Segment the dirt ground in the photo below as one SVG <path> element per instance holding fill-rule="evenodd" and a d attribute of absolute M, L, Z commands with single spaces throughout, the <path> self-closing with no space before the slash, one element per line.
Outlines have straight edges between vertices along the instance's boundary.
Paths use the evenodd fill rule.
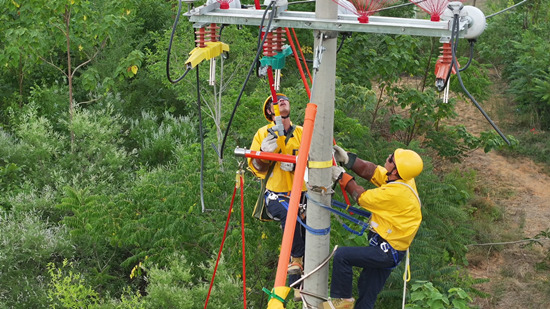
<path fill-rule="evenodd" d="M 526 242 L 514 242 L 518 240 L 533 238 L 542 231 L 548 231 L 550 227 L 550 176 L 543 173 L 541 167 L 528 158 L 522 157 L 506 157 L 494 151 L 487 153 L 477 149 L 460 164 L 460 168 L 471 168 L 477 172 L 477 184 L 485 195 L 485 202 L 501 210 L 503 219 L 497 222 L 503 226 L 491 229 L 491 242 L 500 242 L 505 241 L 510 243 L 498 246 L 490 245 L 472 246 L 468 257 L 470 264 L 468 271 L 473 278 L 488 279 L 490 281 L 475 286 L 480 290 L 490 295 L 486 298 L 476 298 L 475 305 L 482 309 L 505 308 L 550 308 L 550 270 L 543 265 L 549 265 L 550 240 L 546 239 L 540 242 L 544 245 L 526 246 Z M 459 116 L 455 121 L 462 123 L 473 133 L 492 128 L 475 106 L 470 101 L 458 103 Z M 493 89 L 493 96 L 483 107 L 497 125 L 512 119 L 495 119 L 499 115 L 510 115 L 511 113 L 497 112 L 497 109 L 510 109 L 510 103 L 499 93 L 499 89 Z M 495 230 L 500 231 L 502 235 L 495 235 Z M 520 145 L 520 147 L 529 147 L 529 145 Z"/>

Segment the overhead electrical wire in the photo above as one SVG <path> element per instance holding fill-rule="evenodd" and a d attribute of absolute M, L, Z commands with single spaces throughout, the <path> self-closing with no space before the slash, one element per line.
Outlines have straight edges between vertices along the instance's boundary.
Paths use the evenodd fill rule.
<path fill-rule="evenodd" d="M 235 104 L 232 112 L 225 132 L 220 150 L 218 154 L 219 154 L 220 159 L 223 159 L 223 153 L 225 146 L 226 140 L 235 114 L 246 85 L 248 82 L 261 53 L 263 45 L 268 35 L 264 35 L 262 40 L 257 49 L 256 55 L 250 67 L 249 71 L 241 89 L 239 95 Z M 263 23 L 265 19 L 267 12 L 272 8 L 275 1 L 272 1 L 265 10 L 261 21 L 260 30 L 260 35 L 261 35 Z M 270 29 L 273 18 L 274 18 L 275 12 L 272 12 L 266 28 L 266 31 Z"/>
<path fill-rule="evenodd" d="M 173 84 L 174 84 L 182 80 L 192 68 L 190 65 L 187 65 L 187 68 L 183 75 L 178 78 L 175 80 L 172 79 L 170 75 L 170 59 L 171 51 L 173 40 L 175 33 L 179 20 L 181 13 L 182 4 L 182 0 L 178 0 L 178 10 L 172 29 L 171 35 L 167 52 L 166 71 L 167 77 L 169 81 Z"/>
<path fill-rule="evenodd" d="M 476 41 L 475 39 L 471 39 L 469 40 L 468 40 L 470 44 L 470 52 L 468 61 L 464 67 L 459 70 L 461 72 L 466 70 L 470 65 L 473 58 L 474 50 L 474 46 Z"/>
<path fill-rule="evenodd" d="M 196 70 L 196 74 L 197 102 L 198 110 L 199 126 L 199 130 L 201 146 L 201 152 L 200 175 L 200 196 L 201 206 L 202 212 L 205 212 L 204 193 L 204 140 L 202 120 L 201 102 L 200 87 L 199 69 L 199 65 L 197 63 Z"/>
<path fill-rule="evenodd" d="M 457 61 L 456 60 L 456 44 L 458 43 L 459 19 L 459 14 L 454 14 L 452 30 L 451 36 L 455 38 L 454 46 L 451 47 L 452 53 L 452 59 L 451 64 L 455 69 L 458 80 L 461 87 L 464 92 L 472 102 L 478 109 L 494 129 L 507 144 L 511 145 L 510 141 L 507 138 L 500 130 L 498 127 L 491 119 L 475 99 L 466 88 L 463 83 Z M 449 71 L 450 72 L 452 71 L 452 67 Z"/>
<path fill-rule="evenodd" d="M 486 15 L 486 19 L 488 19 L 500 14 L 501 14 L 518 6 L 523 4 L 524 3 L 528 1 L 529 0 L 524 0 L 514 5 L 502 10 L 495 13 L 491 14 L 487 16 Z"/>

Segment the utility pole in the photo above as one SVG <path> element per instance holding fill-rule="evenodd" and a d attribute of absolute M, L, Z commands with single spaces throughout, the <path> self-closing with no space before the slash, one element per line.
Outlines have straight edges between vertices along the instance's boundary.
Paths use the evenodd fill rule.
<path fill-rule="evenodd" d="M 322 162 L 319 168 L 313 168 L 314 164 L 310 164 L 308 176 L 308 194 L 310 198 L 324 205 L 331 205 L 331 175 L 334 116 L 335 81 L 337 41 L 338 32 L 327 30 L 315 30 L 313 34 L 315 39 L 314 48 L 314 82 L 312 88 L 310 101 L 318 106 L 317 113 L 309 157 L 310 162 Z M 330 252 L 330 233 L 326 235 L 316 235 L 306 231 L 306 250 L 304 268 L 304 273 L 309 274 L 328 257 Z M 327 263 L 304 281 L 303 296 L 306 303 L 315 307 L 323 301 L 319 298 L 307 295 L 312 294 L 326 297 L 328 293 L 328 276 L 329 264 Z M 315 229 L 324 229 L 330 226 L 330 212 L 313 202 L 308 200 L 307 209 L 307 224 Z M 337 19 L 337 4 L 332 1 L 317 1 L 315 15 L 316 19 Z"/>

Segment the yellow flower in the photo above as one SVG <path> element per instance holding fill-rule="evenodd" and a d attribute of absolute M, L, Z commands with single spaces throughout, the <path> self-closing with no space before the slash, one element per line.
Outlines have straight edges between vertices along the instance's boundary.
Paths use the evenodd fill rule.
<path fill-rule="evenodd" d="M 85 14 L 83 17 L 84 22 L 85 21 L 87 20 L 87 16 Z"/>
<path fill-rule="evenodd" d="M 83 50 L 83 46 L 81 45 L 80 44 L 78 48 L 80 52 L 81 51 Z"/>
<path fill-rule="evenodd" d="M 266 234 L 264 233 L 266 232 L 262 232 L 261 239 L 267 239 L 268 238 Z"/>
<path fill-rule="evenodd" d="M 129 15 L 131 12 L 131 10 L 129 9 L 126 10 L 126 15 Z"/>

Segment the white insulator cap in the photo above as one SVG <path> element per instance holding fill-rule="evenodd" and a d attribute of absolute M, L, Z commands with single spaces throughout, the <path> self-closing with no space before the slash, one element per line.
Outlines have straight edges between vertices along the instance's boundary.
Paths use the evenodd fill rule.
<path fill-rule="evenodd" d="M 463 33 L 463 37 L 467 39 L 475 39 L 481 35 L 484 31 L 487 25 L 485 15 L 481 10 L 476 7 L 472 6 L 464 6 L 460 8 L 459 18 L 460 17 L 461 28 L 464 32 Z M 452 21 L 454 17 L 453 9 L 447 8 L 441 16 L 441 21 L 451 21 L 450 28 L 452 25 Z M 455 6 L 454 8 L 456 9 L 459 7 Z"/>
<path fill-rule="evenodd" d="M 487 25 L 485 16 L 481 10 L 476 7 L 472 6 L 465 6 L 462 10 L 461 17 L 464 16 L 463 18 L 467 21 L 468 27 L 466 33 L 464 34 L 464 38 L 469 39 L 475 39 L 481 35 L 485 30 Z"/>

